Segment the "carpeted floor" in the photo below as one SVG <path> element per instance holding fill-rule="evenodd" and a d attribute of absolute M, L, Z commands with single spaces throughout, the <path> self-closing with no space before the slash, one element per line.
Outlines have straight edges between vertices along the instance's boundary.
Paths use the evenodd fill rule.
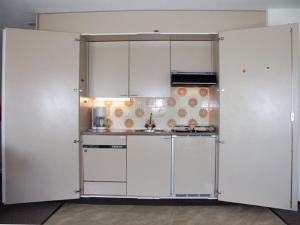
<path fill-rule="evenodd" d="M 286 224 L 267 208 L 237 205 L 223 206 L 165 206 L 109 205 L 81 204 L 71 203 L 67 203 L 57 211 L 45 224 L 48 225 L 104 225 L 156 225 L 283 225 Z"/>

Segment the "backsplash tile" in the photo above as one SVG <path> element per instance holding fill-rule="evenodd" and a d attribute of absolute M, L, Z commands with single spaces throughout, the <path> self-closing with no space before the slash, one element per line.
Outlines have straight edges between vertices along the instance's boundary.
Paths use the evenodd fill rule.
<path fill-rule="evenodd" d="M 198 125 L 209 125 L 210 110 L 210 89 L 208 88 L 188 87 L 190 88 L 182 87 L 177 88 L 171 88 L 171 98 L 133 98 L 127 101 L 105 101 L 100 103 L 106 107 L 107 121 L 107 127 L 114 129 L 124 129 L 128 128 L 143 129 L 145 123 L 149 118 L 151 112 L 153 115 L 153 119 L 158 129 L 166 129 L 171 128 L 176 125 L 189 125 L 193 126 Z"/>

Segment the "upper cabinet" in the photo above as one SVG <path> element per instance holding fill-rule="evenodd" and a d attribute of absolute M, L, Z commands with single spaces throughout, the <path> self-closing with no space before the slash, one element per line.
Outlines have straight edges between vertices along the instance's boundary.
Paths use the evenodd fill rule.
<path fill-rule="evenodd" d="M 129 57 L 129 42 L 125 41 L 123 42 L 90 42 L 89 45 L 88 55 L 89 65 L 89 97 L 128 97 L 128 87 Z"/>
<path fill-rule="evenodd" d="M 121 42 L 90 42 L 88 49 L 89 97 L 125 97 L 129 96 L 134 97 L 170 97 L 170 41 L 135 41 L 131 42 L 123 41 Z"/>
<path fill-rule="evenodd" d="M 146 40 L 124 41 L 99 40 L 95 39 L 88 43 L 88 75 L 89 97 L 170 97 L 170 75 L 171 71 L 197 72 L 213 72 L 213 66 L 212 41 L 203 40 L 195 41 L 168 41 L 162 40 L 152 41 Z"/>
<path fill-rule="evenodd" d="M 130 96 L 135 97 L 170 97 L 170 41 L 134 41 L 130 43 Z"/>
<path fill-rule="evenodd" d="M 212 41 L 171 41 L 171 71 L 197 72 L 213 72 L 212 65 Z"/>

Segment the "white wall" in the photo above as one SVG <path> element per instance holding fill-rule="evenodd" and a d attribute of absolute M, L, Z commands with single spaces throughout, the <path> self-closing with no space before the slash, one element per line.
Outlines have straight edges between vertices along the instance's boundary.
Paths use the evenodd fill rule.
<path fill-rule="evenodd" d="M 292 23 L 298 23 L 300 27 L 300 23 L 300 8 L 295 8 L 291 9 L 268 9 L 267 12 L 267 25 L 269 26 L 274 25 L 278 25 Z M 299 167 L 299 175 L 298 182 L 299 180 L 298 189 L 298 199 L 300 202 L 300 165 Z M 298 26 L 299 35 L 299 37 L 300 37 L 300 31 L 299 27 Z M 300 153 L 299 155 L 299 164 L 300 162 Z M 300 38 L 299 38 L 299 45 L 300 47 Z M 299 52 L 300 52 L 300 48 L 299 47 Z M 299 60 L 299 64 L 300 66 L 300 62 Z M 299 59 L 300 61 L 300 56 Z"/>

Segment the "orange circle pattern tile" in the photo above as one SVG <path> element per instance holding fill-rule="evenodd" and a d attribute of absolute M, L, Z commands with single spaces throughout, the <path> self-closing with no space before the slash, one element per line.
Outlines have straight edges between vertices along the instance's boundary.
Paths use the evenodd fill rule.
<path fill-rule="evenodd" d="M 134 124 L 134 121 L 131 119 L 126 119 L 124 123 L 127 129 L 128 128 L 132 128 Z"/>
<path fill-rule="evenodd" d="M 105 122 L 106 122 L 105 126 L 106 124 L 106 128 L 111 128 L 113 124 L 113 121 L 111 119 L 107 118 Z"/>
<path fill-rule="evenodd" d="M 167 123 L 168 127 L 173 128 L 176 126 L 176 120 L 172 118 L 168 120 Z"/>
<path fill-rule="evenodd" d="M 187 111 L 183 108 L 180 108 L 177 113 L 178 116 L 182 118 L 186 116 L 187 115 Z"/>
<path fill-rule="evenodd" d="M 116 117 L 122 117 L 123 113 L 123 110 L 120 108 L 116 108 L 114 113 Z"/>
<path fill-rule="evenodd" d="M 203 118 L 207 117 L 208 113 L 208 110 L 204 108 L 202 109 L 200 109 L 199 112 L 199 116 Z"/>
<path fill-rule="evenodd" d="M 195 98 L 190 98 L 188 102 L 189 106 L 191 107 L 195 107 L 198 103 L 197 99 Z"/>
<path fill-rule="evenodd" d="M 198 125 L 197 121 L 194 119 L 190 119 L 188 123 L 190 127 L 194 128 L 195 127 Z"/>
<path fill-rule="evenodd" d="M 172 97 L 171 97 L 167 99 L 169 100 L 167 102 L 168 106 L 173 107 L 176 105 L 176 99 Z"/>
<path fill-rule="evenodd" d="M 187 93 L 187 89 L 183 87 L 181 87 L 177 89 L 177 94 L 182 97 L 186 95 Z"/>
<path fill-rule="evenodd" d="M 199 95 L 203 97 L 207 96 L 208 92 L 208 89 L 206 88 L 200 88 L 199 91 Z"/>
<path fill-rule="evenodd" d="M 112 101 L 104 101 L 104 106 L 107 107 L 111 107 L 112 105 Z"/>
<path fill-rule="evenodd" d="M 126 107 L 130 107 L 134 104 L 134 100 L 132 99 L 129 100 L 124 102 L 124 104 Z"/>
<path fill-rule="evenodd" d="M 195 108 L 190 110 L 198 110 L 197 106 L 201 107 L 202 103 L 202 100 L 197 98 L 197 96 L 191 96 L 194 91 L 188 96 L 189 88 L 180 87 L 175 89 L 175 96 L 166 99 L 168 107 L 172 107 L 171 113 L 177 110 L 177 116 L 181 118 L 187 118 L 189 127 L 194 127 L 199 125 L 195 118 L 188 117 L 188 109 L 190 107 Z M 135 113 L 124 121 L 125 128 L 133 128 L 135 123 L 135 119 L 141 118 L 145 116 L 145 111 L 144 106 L 146 105 L 149 107 L 155 107 L 155 98 L 148 98 L 142 100 L 144 104 L 140 104 L 138 108 L 125 109 L 130 107 L 135 106 L 135 99 L 131 99 L 123 102 L 124 106 L 121 106 L 114 109 L 114 107 L 109 109 L 114 113 L 115 117 L 124 117 L 125 110 L 131 110 Z M 167 110 L 166 112 L 160 114 L 161 117 L 166 116 L 167 119 L 166 124 L 167 127 L 171 128 L 175 127 L 177 123 L 176 120 L 176 116 L 172 118 L 168 118 L 168 114 Z M 199 96 L 206 97 L 209 93 L 209 89 L 204 87 L 200 88 L 196 88 L 196 93 L 198 92 Z M 210 113 L 207 108 L 199 108 L 198 115 L 202 118 L 207 118 Z M 114 122 L 112 118 L 106 118 L 106 127 L 110 128 L 118 125 L 113 125 Z M 113 105 L 113 101 L 104 101 L 104 105 L 108 108 Z M 180 107 L 182 102 L 183 101 L 188 103 L 188 107 Z M 176 94 L 181 97 L 185 97 L 183 99 L 176 97 Z M 176 109 L 176 105 L 178 105 L 180 109 Z"/>

